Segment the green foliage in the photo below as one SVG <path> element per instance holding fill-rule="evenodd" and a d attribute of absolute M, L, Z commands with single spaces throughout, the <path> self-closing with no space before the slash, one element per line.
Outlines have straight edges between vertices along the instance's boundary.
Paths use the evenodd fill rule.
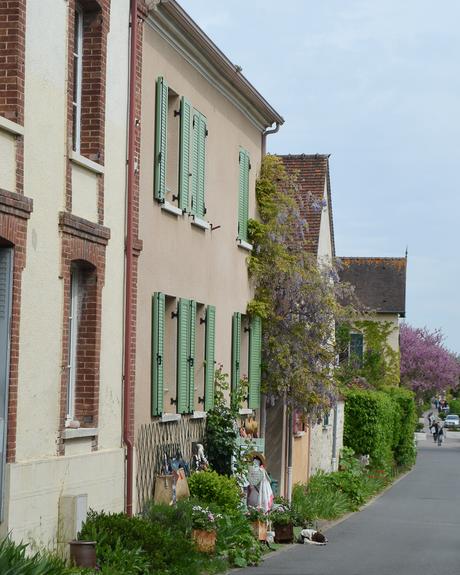
<path fill-rule="evenodd" d="M 274 526 L 279 525 L 287 525 L 295 522 L 295 515 L 290 507 L 286 509 L 275 510 L 270 513 L 270 520 Z"/>
<path fill-rule="evenodd" d="M 349 501 L 345 494 L 333 488 L 332 484 L 324 480 L 324 474 L 318 474 L 313 476 L 307 484 L 303 484 L 299 483 L 294 486 L 292 497 L 292 505 L 296 519 L 296 523 L 302 526 L 320 519 L 325 519 L 329 520 L 337 518 L 343 515 L 349 511 Z"/>
<path fill-rule="evenodd" d="M 0 541 L 0 573 L 7 575 L 65 575 L 72 572 L 70 569 L 66 568 L 65 563 L 60 559 L 49 554 L 43 553 L 38 553 L 31 555 L 28 554 L 28 545 L 24 544 L 16 544 L 8 537 Z"/>
<path fill-rule="evenodd" d="M 188 481 L 191 496 L 196 499 L 204 503 L 217 505 L 223 512 L 230 513 L 234 512 L 240 505 L 240 490 L 236 481 L 233 477 L 229 477 L 221 475 L 214 471 L 204 471 L 193 474 Z"/>
<path fill-rule="evenodd" d="M 250 240 L 255 246 L 248 261 L 249 272 L 255 285 L 255 298 L 248 305 L 248 313 L 260 315 L 263 319 L 263 346 L 262 369 L 263 390 L 271 395 L 283 398 L 290 406 L 311 414 L 320 414 L 329 409 L 335 398 L 335 389 L 329 368 L 336 358 L 333 343 L 334 321 L 342 315 L 343 309 L 337 302 L 337 291 L 345 289 L 334 281 L 336 277 L 332 265 L 319 267 L 316 258 L 307 248 L 308 225 L 303 216 L 305 203 L 314 203 L 314 198 L 297 198 L 295 177 L 288 176 L 280 159 L 275 156 L 265 156 L 256 185 L 256 195 L 260 221 L 251 220 L 248 227 Z M 315 208 L 321 210 L 323 206 L 319 205 Z"/>
<path fill-rule="evenodd" d="M 449 401 L 449 405 L 450 411 L 448 411 L 452 414 L 460 415 L 460 400 L 458 399 L 453 399 Z"/>
<path fill-rule="evenodd" d="M 411 466 L 415 461 L 415 450 L 413 440 L 413 434 L 415 430 L 416 414 L 414 398 L 412 393 L 400 388 L 389 388 L 384 391 L 349 389 L 345 394 L 344 444 L 352 449 L 357 453 L 370 455 L 372 465 L 377 468 L 382 468 L 388 471 L 394 463 L 399 466 Z"/>
<path fill-rule="evenodd" d="M 353 356 L 342 362 L 336 371 L 336 378 L 341 385 L 349 386 L 358 378 L 363 378 L 372 388 L 379 389 L 389 386 L 395 386 L 399 384 L 399 353 L 393 349 L 389 343 L 389 338 L 395 329 L 394 323 L 387 321 L 359 320 L 352 322 L 341 322 L 336 330 L 336 348 L 339 355 L 348 351 L 352 333 L 362 333 L 365 346 L 362 360 Z"/>
<path fill-rule="evenodd" d="M 244 567 L 248 565 L 256 565 L 260 562 L 261 556 L 261 549 L 259 543 L 254 537 L 249 522 L 242 512 L 238 511 L 230 515 L 225 515 L 219 523 L 217 542 L 217 551 L 227 558 L 230 564 L 236 567 Z"/>

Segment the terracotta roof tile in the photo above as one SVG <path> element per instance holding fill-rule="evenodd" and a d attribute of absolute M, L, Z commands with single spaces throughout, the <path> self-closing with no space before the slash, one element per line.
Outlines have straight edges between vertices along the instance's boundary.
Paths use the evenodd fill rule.
<path fill-rule="evenodd" d="M 322 209 L 318 209 L 324 197 L 325 184 L 327 184 L 327 192 L 333 256 L 335 253 L 335 248 L 332 209 L 331 189 L 329 171 L 329 155 L 319 154 L 310 155 L 305 154 L 297 155 L 281 155 L 280 157 L 288 174 L 294 177 L 298 187 L 300 210 L 308 225 L 306 237 L 306 250 L 316 256 L 318 255 L 318 249 Z"/>

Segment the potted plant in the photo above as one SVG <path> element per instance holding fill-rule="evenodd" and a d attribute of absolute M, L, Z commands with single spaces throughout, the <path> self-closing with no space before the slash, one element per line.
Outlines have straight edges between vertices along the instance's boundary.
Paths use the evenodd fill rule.
<path fill-rule="evenodd" d="M 213 553 L 216 545 L 216 536 L 217 520 L 223 517 L 219 514 L 211 512 L 209 508 L 196 505 L 192 507 L 192 538 L 199 552 Z"/>
<path fill-rule="evenodd" d="M 254 535 L 259 541 L 266 541 L 267 537 L 267 516 L 265 512 L 260 508 L 256 507 L 249 507 L 246 516 L 251 525 Z"/>
<path fill-rule="evenodd" d="M 270 514 L 270 519 L 274 528 L 275 534 L 275 543 L 293 543 L 293 524 L 292 513 L 289 508 L 280 506 L 279 508 L 275 508 Z"/>

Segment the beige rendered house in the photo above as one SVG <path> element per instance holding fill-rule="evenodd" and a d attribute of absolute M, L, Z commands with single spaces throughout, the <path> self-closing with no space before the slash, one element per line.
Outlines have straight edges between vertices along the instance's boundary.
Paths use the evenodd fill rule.
<path fill-rule="evenodd" d="M 134 428 L 135 457 L 133 505 L 138 510 L 153 496 L 155 477 L 160 473 L 164 459 L 178 455 L 190 461 L 193 443 L 202 440 L 206 413 L 214 405 L 214 371 L 219 366 L 228 374 L 233 390 L 243 377 L 249 380 L 248 396 L 242 407 L 242 416 L 252 415 L 257 421 L 260 414 L 260 367 L 261 319 L 246 317 L 246 309 L 253 292 L 248 276 L 246 259 L 252 248 L 248 242 L 247 219 L 256 217 L 255 183 L 263 153 L 265 138 L 273 124 L 280 125 L 283 120 L 208 37 L 173 0 L 144 11 L 140 39 L 142 48 L 138 63 L 142 71 L 138 92 L 140 96 L 140 173 L 135 228 L 138 232 L 135 242 L 138 247 L 137 269 Z"/>
<path fill-rule="evenodd" d="M 13 0 L 2 3 L 0 14 L 0 67 L 9 71 L 0 78 L 0 459 L 1 535 L 11 532 L 14 539 L 54 544 L 58 535 L 68 542 L 88 508 L 122 511 L 124 502 L 124 452 L 121 441 L 124 248 L 129 16 L 129 0 L 34 1 Z"/>
<path fill-rule="evenodd" d="M 279 493 L 287 497 L 294 483 L 307 481 L 311 474 L 319 470 L 328 472 L 337 469 L 338 457 L 343 441 L 343 422 L 344 408 L 343 401 L 339 401 L 335 407 L 320 420 L 309 424 L 294 413 L 292 430 L 289 430 L 287 410 L 281 401 L 267 405 L 266 422 L 266 435 L 271 438 L 266 447 L 267 464 L 273 476 L 279 483 Z M 305 239 L 305 249 L 316 256 L 320 265 L 328 265 L 335 256 L 335 251 L 329 166 L 329 156 L 318 154 L 312 155 L 300 154 L 281 156 L 287 173 L 294 178 L 302 217 L 306 220 L 308 227 Z M 288 453 L 292 449 L 292 459 Z M 289 464 L 291 459 L 292 468 Z"/>

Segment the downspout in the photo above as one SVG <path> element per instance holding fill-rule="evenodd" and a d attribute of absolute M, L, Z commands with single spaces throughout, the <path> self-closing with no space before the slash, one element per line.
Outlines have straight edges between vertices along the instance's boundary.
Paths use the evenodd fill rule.
<path fill-rule="evenodd" d="M 336 401 L 334 408 L 334 414 L 333 431 L 332 454 L 332 471 L 336 471 L 337 461 L 337 441 L 338 419 L 338 404 Z"/>
<path fill-rule="evenodd" d="M 133 334 L 132 322 L 133 306 L 133 206 L 135 175 L 135 137 L 136 121 L 135 114 L 137 47 L 138 29 L 137 8 L 138 4 L 137 0 L 130 0 L 130 25 L 131 31 L 130 40 L 129 85 L 128 149 L 127 199 L 126 212 L 126 274 L 125 307 L 124 354 L 124 392 L 123 415 L 123 437 L 126 448 L 126 493 L 125 508 L 128 516 L 132 516 L 133 478 L 133 442 L 130 434 L 131 422 L 131 395 L 133 383 L 131 370 L 132 358 L 132 351 L 131 347 Z"/>
<path fill-rule="evenodd" d="M 290 504 L 292 499 L 293 475 L 293 415 L 292 410 L 288 406 L 287 429 L 287 469 L 287 499 Z"/>
<path fill-rule="evenodd" d="M 262 159 L 266 154 L 266 139 L 268 135 L 274 134 L 278 132 L 281 124 L 277 122 L 276 121 L 275 128 L 271 129 L 267 129 L 263 131 L 262 136 Z"/>

